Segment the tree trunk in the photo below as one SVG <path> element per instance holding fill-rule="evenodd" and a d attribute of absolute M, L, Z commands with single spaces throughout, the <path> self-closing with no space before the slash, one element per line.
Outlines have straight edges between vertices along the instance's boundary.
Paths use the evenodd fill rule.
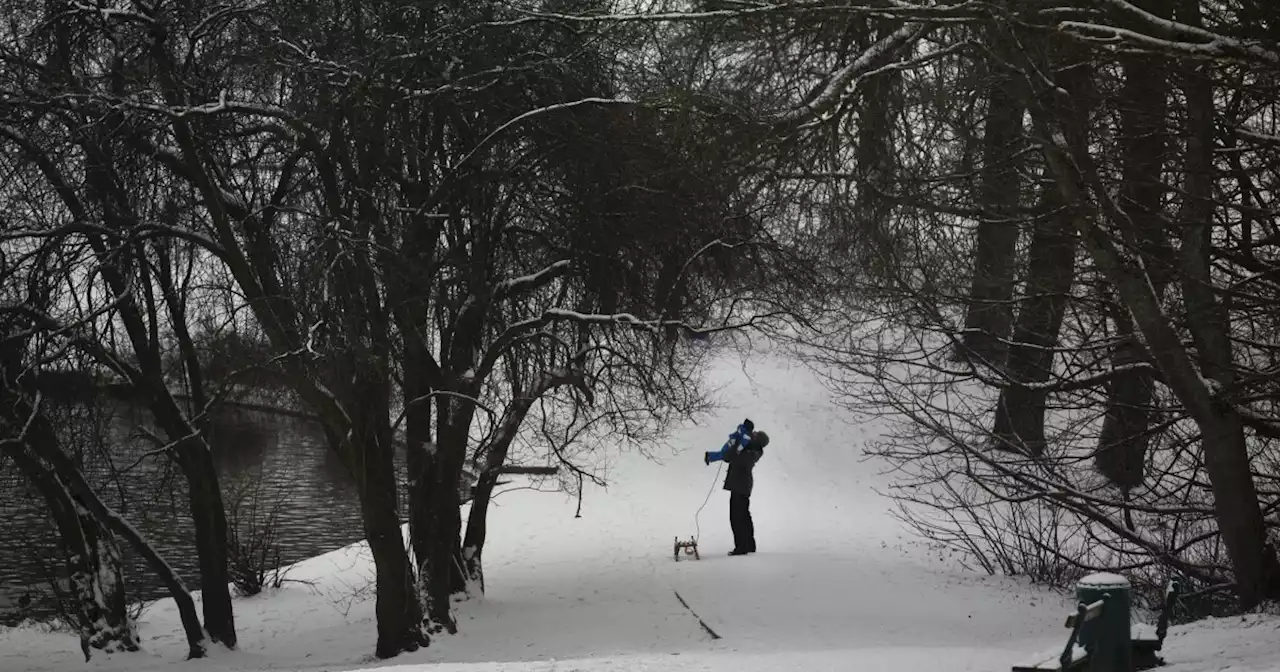
<path fill-rule="evenodd" d="M 1147 361 L 1148 357 L 1141 344 L 1140 336 L 1134 331 L 1128 311 L 1122 306 L 1115 306 L 1112 312 L 1120 341 L 1112 350 L 1111 363 L 1114 373 L 1107 383 L 1107 397 L 1103 422 L 1094 456 L 1095 468 L 1110 482 L 1126 492 L 1142 483 L 1145 471 L 1145 458 L 1151 437 L 1149 429 L 1153 406 L 1154 380 L 1151 371 L 1129 368 Z M 1163 297 L 1163 284 L 1157 288 Z"/>
<path fill-rule="evenodd" d="M 468 579 L 477 585 L 482 593 L 485 591 L 485 582 L 482 557 L 487 534 L 487 514 L 490 501 L 499 476 L 497 469 L 488 469 L 481 474 L 472 492 L 471 508 L 462 545 L 462 555 L 465 569 Z"/>
<path fill-rule="evenodd" d="M 892 276 L 899 272 L 896 249 L 888 226 L 893 207 L 881 194 L 881 190 L 892 190 L 894 186 L 894 159 L 891 141 L 893 130 L 893 104 L 901 86 L 900 77 L 891 72 L 870 79 L 862 85 L 857 128 L 856 164 L 860 178 L 851 213 L 853 219 L 852 231 L 839 231 L 835 246 L 842 252 L 852 252 L 853 263 L 875 276 Z"/>
<path fill-rule="evenodd" d="M 463 566 L 467 579 L 479 585 L 481 592 L 485 591 L 482 557 L 487 534 L 487 515 L 493 492 L 510 446 L 534 401 L 534 394 L 542 394 L 538 391 L 522 393 L 517 391 L 492 435 L 490 444 L 486 446 L 479 464 L 480 470 L 476 486 L 472 490 L 471 508 L 462 545 Z M 512 370 L 510 377 L 512 386 L 519 386 L 521 377 Z"/>
<path fill-rule="evenodd" d="M 1157 297 L 1162 299 L 1173 272 L 1172 254 L 1162 209 L 1163 186 L 1161 179 L 1166 141 L 1165 123 L 1167 84 L 1165 69 L 1153 57 L 1127 56 L 1123 58 L 1125 82 L 1118 101 L 1121 109 L 1120 140 L 1123 162 L 1119 197 L 1120 205 L 1129 222 L 1127 240 L 1141 255 Z M 1094 465 L 1109 481 L 1126 491 L 1140 485 L 1144 477 L 1146 452 L 1149 442 L 1154 386 L 1153 373 L 1144 367 L 1117 372 L 1109 381 L 1106 411 Z M 1112 367 L 1118 370 L 1145 361 L 1147 357 L 1139 337 L 1133 331 L 1127 310 L 1118 309 L 1113 317 L 1122 340 L 1112 350 Z"/>
<path fill-rule="evenodd" d="M 1074 274 L 1078 238 L 1070 221 L 1071 211 L 1063 206 L 1060 198 L 1055 198 L 1050 187 L 1046 192 L 1044 201 L 1050 211 L 1036 221 L 1030 250 L 1026 297 L 1019 310 L 1006 365 L 1008 382 L 1001 391 L 995 410 L 994 433 L 998 440 L 997 447 L 1011 448 L 1030 456 L 1042 456 L 1047 445 L 1044 427 L 1048 390 L 1046 384 L 1051 378 L 1054 356 Z"/>
<path fill-rule="evenodd" d="M 363 528 L 376 566 L 377 657 L 384 659 L 428 645 L 429 639 L 422 629 L 422 611 L 415 584 L 415 571 L 409 559 L 400 524 L 397 483 L 394 462 L 394 447 L 389 419 L 390 390 L 386 378 L 379 372 L 370 370 L 369 363 L 354 361 L 348 385 L 350 396 L 344 404 L 352 421 L 348 437 L 334 437 L 345 462 L 355 477 L 360 498 Z"/>
<path fill-rule="evenodd" d="M 68 573 L 75 601 L 73 618 L 76 622 L 87 663 L 91 648 L 109 652 L 139 650 L 136 625 L 128 613 L 123 575 L 123 564 L 112 534 L 79 503 L 65 484 L 48 465 L 32 455 L 22 443 L 7 442 L 3 444 L 4 451 L 41 494 L 56 525 L 66 557 Z M 11 433 L 22 426 L 5 417 L 3 423 Z"/>
<path fill-rule="evenodd" d="M 463 561 L 460 542 L 462 527 L 458 483 L 461 460 L 451 457 L 442 449 L 429 461 L 432 492 L 429 499 L 429 531 L 426 541 L 428 547 L 426 567 L 427 573 L 427 617 L 434 629 L 456 634 L 458 625 L 452 615 L 451 596 L 465 590 L 466 584 L 462 571 Z"/>
<path fill-rule="evenodd" d="M 72 474 L 77 480 L 73 482 L 73 490 L 90 511 L 110 528 L 130 542 L 135 551 L 139 553 L 167 587 L 177 606 L 189 649 L 188 659 L 203 658 L 206 654 L 205 635 L 192 595 L 176 571 L 137 529 L 98 498 L 77 470 Z M 75 469 L 69 460 L 58 467 L 60 475 Z M 59 460 L 65 457 L 59 452 Z"/>
<path fill-rule="evenodd" d="M 82 601 L 92 599 L 96 606 L 100 603 L 97 615 L 86 611 L 85 616 L 94 619 L 89 621 L 88 646 L 107 652 L 125 651 L 136 652 L 139 648 L 135 623 L 128 610 L 121 552 L 114 535 L 83 506 L 76 501 L 76 511 L 84 537 L 89 560 L 86 569 L 96 570 L 96 576 L 84 586 L 91 592 L 84 594 Z"/>
<path fill-rule="evenodd" d="M 472 506 L 462 547 L 463 565 L 469 580 L 479 583 L 482 593 L 484 589 L 482 556 L 487 534 L 487 510 L 511 445 L 534 403 L 546 393 L 563 385 L 576 385 L 586 398 L 592 399 L 591 391 L 586 385 L 583 377 L 566 368 L 562 370 L 545 371 L 525 389 L 516 392 L 492 435 L 490 444 L 485 447 L 480 476 L 472 494 Z M 517 385 L 522 377 L 513 373 L 509 376 L 513 385 Z"/>
<path fill-rule="evenodd" d="M 153 381 L 151 408 L 154 416 L 170 440 L 177 442 L 174 450 L 176 461 L 186 478 L 188 487 L 188 503 L 193 523 L 200 577 L 204 626 L 212 640 L 234 650 L 237 643 L 234 615 L 230 591 L 230 577 L 227 565 L 227 526 L 225 507 L 211 450 L 204 436 L 190 424 L 168 391 Z"/>
<path fill-rule="evenodd" d="M 227 565 L 227 523 L 224 504 L 211 453 L 203 438 L 191 440 L 194 444 L 183 461 L 192 465 L 187 471 L 189 505 L 193 521 L 200 572 L 203 612 L 205 628 L 212 640 L 234 649 L 237 644 L 234 614 L 230 594 L 230 578 Z"/>
<path fill-rule="evenodd" d="M 413 325 L 402 322 L 400 328 L 405 340 L 403 399 L 405 404 L 406 464 L 410 540 L 420 582 L 425 592 L 425 578 L 428 574 L 422 569 L 429 552 L 427 538 L 429 528 L 427 498 L 430 489 L 428 469 L 429 455 L 435 449 L 432 443 L 432 401 L 428 396 L 432 389 L 426 371 L 425 351 L 420 339 L 412 338 Z"/>
<path fill-rule="evenodd" d="M 113 652 L 139 650 L 136 625 L 128 610 L 122 560 L 112 532 L 90 514 L 50 463 L 39 456 L 62 450 L 57 434 L 40 406 L 28 402 L 21 391 L 20 375 L 28 339 L 20 337 L 0 342 L 0 425 L 4 430 L 0 444 L 0 454 L 7 455 L 42 496 L 58 531 L 75 600 L 73 618 L 79 630 L 82 650 L 88 663 L 91 649 Z"/>
<path fill-rule="evenodd" d="M 1050 183 L 1041 193 L 1041 212 L 1035 220 L 1030 248 L 1025 298 L 1021 303 L 1006 364 L 1008 382 L 1001 391 L 995 410 L 993 431 L 999 447 L 1038 457 L 1047 449 L 1044 425 L 1048 392 L 1045 385 L 1051 378 L 1054 354 L 1075 273 L 1075 260 L 1078 250 L 1078 238 L 1072 218 L 1076 213 L 1062 198 L 1055 186 Z M 1073 109 L 1064 110 L 1063 118 L 1068 120 L 1066 141 L 1076 148 L 1087 147 L 1087 126 L 1083 124 L 1094 104 L 1092 69 L 1068 63 L 1054 73 L 1055 83 L 1069 94 L 1062 104 Z"/>
<path fill-rule="evenodd" d="M 228 533 L 225 506 L 211 449 L 203 432 L 208 423 L 199 426 L 188 420 L 192 414 L 183 411 L 169 393 L 162 376 L 153 375 L 165 393 L 155 401 L 169 417 L 170 440 L 178 440 L 176 436 L 189 436 L 199 430 L 199 435 L 181 440 L 175 451 L 188 482 L 188 499 L 194 526 L 201 581 L 205 627 L 212 640 L 235 649 L 237 640 L 228 566 Z M 192 406 L 199 414 L 207 405 L 202 364 L 187 325 L 185 300 L 172 275 L 172 258 L 168 246 L 152 244 L 151 248 L 157 257 L 155 278 L 161 290 L 162 299 L 168 311 L 187 379 Z"/>
<path fill-rule="evenodd" d="M 428 437 L 424 442 L 420 433 L 416 437 L 411 424 L 406 432 L 408 441 L 406 447 L 406 469 L 409 479 L 407 490 L 408 498 L 408 513 L 410 540 L 413 556 L 417 563 L 420 579 L 426 576 L 420 572 L 428 552 L 427 538 L 429 526 L 428 519 L 428 508 L 430 452 L 434 449 Z"/>
<path fill-rule="evenodd" d="M 125 538 L 146 561 L 167 586 L 177 606 L 189 646 L 189 658 L 202 658 L 206 655 L 205 634 L 190 592 L 176 572 L 144 537 L 140 532 L 104 503 L 88 483 L 79 469 L 58 444 L 53 427 L 43 415 L 37 415 L 30 425 L 27 446 L 32 452 L 32 458 L 42 460 L 50 466 L 53 473 L 69 490 L 75 501 L 108 529 Z M 27 401 L 19 399 L 5 404 L 11 412 L 29 418 L 36 411 Z M 110 560 L 111 550 L 97 550 L 99 560 Z M 96 535 L 100 543 L 108 543 L 103 535 Z M 107 597 L 108 606 L 117 598 Z"/>
<path fill-rule="evenodd" d="M 391 658 L 403 652 L 413 651 L 429 644 L 429 638 L 422 630 L 422 610 L 418 600 L 414 578 L 415 574 L 404 544 L 400 526 L 394 509 L 388 509 L 385 492 L 395 492 L 395 480 L 393 471 L 388 478 L 384 476 L 376 479 L 385 490 L 380 490 L 376 482 L 367 482 L 367 487 L 361 489 L 362 520 L 364 530 L 376 568 L 376 611 L 378 636 L 375 655 L 381 659 Z"/>
<path fill-rule="evenodd" d="M 1020 231 L 1015 212 L 1020 204 L 1021 190 L 1016 157 L 1023 134 L 1023 117 L 1025 109 L 1016 96 L 1010 73 L 999 69 L 991 73 L 992 80 L 988 87 L 978 202 L 982 217 L 977 230 L 976 246 L 963 339 L 969 355 L 996 366 L 1004 364 L 1006 350 L 1003 340 L 1008 338 L 1012 321 L 1012 298 L 1014 283 L 1015 250 Z"/>
<path fill-rule="evenodd" d="M 438 403 L 436 448 L 427 461 L 428 487 L 428 510 L 425 516 L 428 530 L 425 536 L 427 550 L 425 555 L 427 618 L 433 630 L 456 634 L 457 626 L 451 610 L 451 595 L 465 590 L 466 584 L 462 569 L 463 561 L 460 542 L 462 530 L 459 490 L 459 482 L 465 457 L 470 424 L 474 411 L 469 402 L 443 397 Z"/>

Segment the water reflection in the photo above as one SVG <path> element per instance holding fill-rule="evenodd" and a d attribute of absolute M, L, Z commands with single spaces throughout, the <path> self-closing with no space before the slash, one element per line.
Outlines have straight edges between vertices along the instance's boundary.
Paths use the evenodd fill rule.
<path fill-rule="evenodd" d="M 357 495 L 350 473 L 326 446 L 323 432 L 316 423 L 307 419 L 247 409 L 226 408 L 212 415 L 208 436 L 229 508 L 252 506 L 276 511 L 282 563 L 288 564 L 347 545 L 362 538 Z M 146 433 L 156 431 L 144 409 L 121 404 L 111 410 L 113 415 L 101 423 L 113 446 L 110 456 L 78 445 L 87 475 L 111 505 L 125 513 L 162 552 L 191 588 L 199 585 L 192 530 L 187 514 L 186 481 L 166 458 L 138 459 L 157 447 Z M 31 611 L 46 616 L 55 605 L 46 585 L 57 578 L 49 568 L 61 568 L 56 541 L 39 499 L 10 465 L 0 465 L 0 621 L 11 620 L 20 599 L 32 598 Z M 126 547 L 126 576 L 132 596 L 155 600 L 168 594 L 132 550 Z M 128 468 L 127 474 L 117 479 L 114 474 Z M 402 455 L 397 455 L 397 465 L 402 468 Z"/>

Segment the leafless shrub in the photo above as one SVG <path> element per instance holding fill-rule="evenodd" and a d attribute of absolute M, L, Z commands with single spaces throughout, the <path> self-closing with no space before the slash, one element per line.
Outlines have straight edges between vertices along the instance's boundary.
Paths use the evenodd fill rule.
<path fill-rule="evenodd" d="M 279 589 L 286 580 L 287 568 L 282 568 L 279 529 L 279 515 L 285 503 L 284 494 L 267 483 L 260 471 L 255 471 L 231 484 L 227 491 L 228 566 L 232 582 L 240 596 L 252 596 L 267 590 Z"/>
<path fill-rule="evenodd" d="M 354 605 L 376 598 L 376 571 L 369 562 L 370 555 L 366 549 L 354 560 L 352 564 L 363 564 L 367 566 L 360 580 L 350 582 L 342 578 L 352 567 L 338 568 L 335 573 L 337 577 L 333 580 L 337 585 L 327 591 L 326 598 L 334 609 L 345 618 L 350 612 Z"/>

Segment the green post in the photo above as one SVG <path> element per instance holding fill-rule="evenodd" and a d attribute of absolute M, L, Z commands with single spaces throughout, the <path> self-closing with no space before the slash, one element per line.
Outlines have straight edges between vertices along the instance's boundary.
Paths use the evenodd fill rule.
<path fill-rule="evenodd" d="M 1089 672 L 1132 672 L 1131 613 L 1131 584 L 1124 576 L 1108 573 L 1098 573 L 1087 576 L 1078 582 L 1076 592 L 1078 601 L 1089 604 L 1101 599 L 1105 599 L 1105 607 L 1099 617 L 1083 625 L 1079 635 L 1079 644 L 1089 652 Z"/>

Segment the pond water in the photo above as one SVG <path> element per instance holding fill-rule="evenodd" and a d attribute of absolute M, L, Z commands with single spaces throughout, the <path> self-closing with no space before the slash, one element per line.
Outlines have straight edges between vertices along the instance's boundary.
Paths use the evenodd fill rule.
<path fill-rule="evenodd" d="M 287 565 L 363 539 L 357 494 L 352 476 L 328 448 L 319 425 L 305 418 L 229 406 L 216 413 L 209 434 L 227 506 L 229 522 L 244 534 L 263 529 L 262 523 L 273 516 L 280 562 Z M 67 449 L 83 461 L 86 474 L 107 502 L 143 531 L 193 590 L 199 587 L 199 574 L 186 498 L 186 483 L 180 472 L 163 455 L 137 461 L 156 447 L 144 434 L 153 431 L 147 411 L 127 404 L 113 404 L 109 417 L 97 423 L 112 446 L 109 458 L 90 447 L 95 443 L 86 437 L 68 442 Z M 12 622 L 20 616 L 48 616 L 57 610 L 51 586 L 62 566 L 53 527 L 41 500 L 11 465 L 0 463 L 0 622 Z M 130 599 L 158 599 L 169 593 L 123 540 L 119 540 L 127 561 L 126 574 Z M 126 470 L 124 477 L 112 478 L 112 473 Z M 404 508 L 404 488 L 401 484 L 401 504 Z"/>

